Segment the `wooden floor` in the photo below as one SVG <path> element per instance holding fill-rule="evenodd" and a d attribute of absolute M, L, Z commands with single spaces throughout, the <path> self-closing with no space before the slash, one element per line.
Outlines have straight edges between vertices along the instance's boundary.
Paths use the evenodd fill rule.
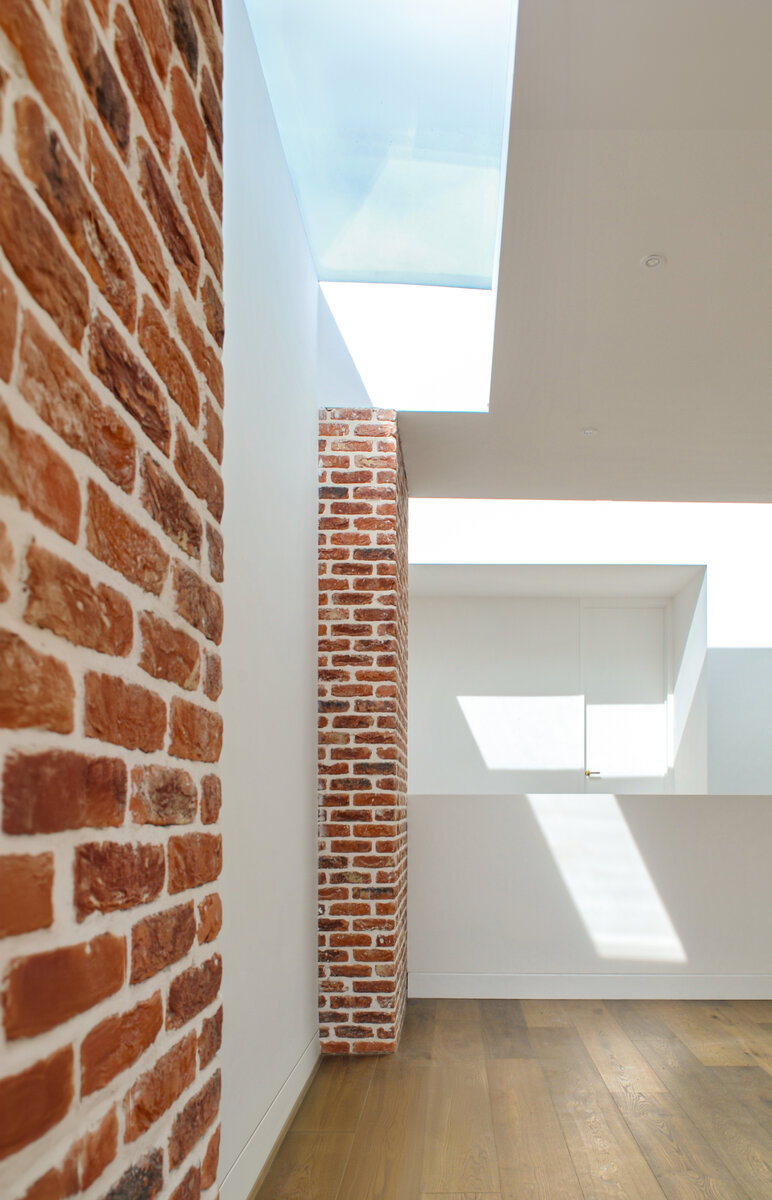
<path fill-rule="evenodd" d="M 772 1001 L 708 1002 L 411 1000 L 399 1054 L 383 1058 L 324 1060 L 258 1194 L 260 1200 L 612 1200 L 772 1200 Z"/>

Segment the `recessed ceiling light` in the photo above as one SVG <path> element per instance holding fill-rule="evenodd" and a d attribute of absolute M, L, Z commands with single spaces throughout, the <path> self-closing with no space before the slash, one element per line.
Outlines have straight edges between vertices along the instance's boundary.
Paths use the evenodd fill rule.
<path fill-rule="evenodd" d="M 595 435 L 598 431 L 597 427 L 587 426 L 589 427 L 584 427 L 582 431 L 585 436 L 590 436 Z"/>
<path fill-rule="evenodd" d="M 655 253 L 647 255 L 641 260 L 641 264 L 648 269 L 655 269 L 664 266 L 666 262 L 666 257 L 662 254 Z"/>

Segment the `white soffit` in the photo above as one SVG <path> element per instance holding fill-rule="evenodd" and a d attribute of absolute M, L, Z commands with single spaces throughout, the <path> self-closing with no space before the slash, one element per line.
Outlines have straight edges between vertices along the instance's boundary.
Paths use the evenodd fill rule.
<path fill-rule="evenodd" d="M 499 275 L 490 416 L 406 414 L 400 422 L 412 496 L 673 500 L 772 500 L 772 337 L 772 70 L 772 4 L 757 0 L 649 0 L 644 4 L 621 4 L 616 0 L 521 0 Z M 666 265 L 650 271 L 640 261 L 651 252 L 666 255 Z"/>
<path fill-rule="evenodd" d="M 690 582 L 703 574 L 704 568 L 690 565 L 572 565 L 560 566 L 526 565 L 414 564 L 409 567 L 409 590 L 411 596 L 506 598 L 510 597 L 569 598 L 640 598 L 659 599 L 672 597 Z"/>

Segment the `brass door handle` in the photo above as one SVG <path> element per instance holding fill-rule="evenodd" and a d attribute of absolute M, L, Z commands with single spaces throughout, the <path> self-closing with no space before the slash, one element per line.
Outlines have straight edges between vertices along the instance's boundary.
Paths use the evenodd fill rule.
<path fill-rule="evenodd" d="M 600 775 L 601 773 L 602 772 L 598 771 L 585 770 L 585 776 L 587 777 L 595 775 Z"/>

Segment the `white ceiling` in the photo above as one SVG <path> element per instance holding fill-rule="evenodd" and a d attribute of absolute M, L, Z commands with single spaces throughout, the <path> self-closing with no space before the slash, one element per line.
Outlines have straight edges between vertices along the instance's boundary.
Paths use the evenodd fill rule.
<path fill-rule="evenodd" d="M 772 2 L 765 0 L 520 0 L 514 92 L 503 225 L 490 414 L 403 413 L 399 418 L 412 496 L 706 500 L 772 500 L 772 228 Z M 665 267 L 647 271 L 639 261 L 653 251 L 667 256 Z"/>
<path fill-rule="evenodd" d="M 409 567 L 409 588 L 411 596 L 478 597 L 520 597 L 665 598 L 673 596 L 704 571 L 704 567 L 680 565 L 645 565 L 641 566 L 587 565 L 546 566 L 540 565 L 480 565 L 458 564 L 426 565 L 422 564 Z"/>

